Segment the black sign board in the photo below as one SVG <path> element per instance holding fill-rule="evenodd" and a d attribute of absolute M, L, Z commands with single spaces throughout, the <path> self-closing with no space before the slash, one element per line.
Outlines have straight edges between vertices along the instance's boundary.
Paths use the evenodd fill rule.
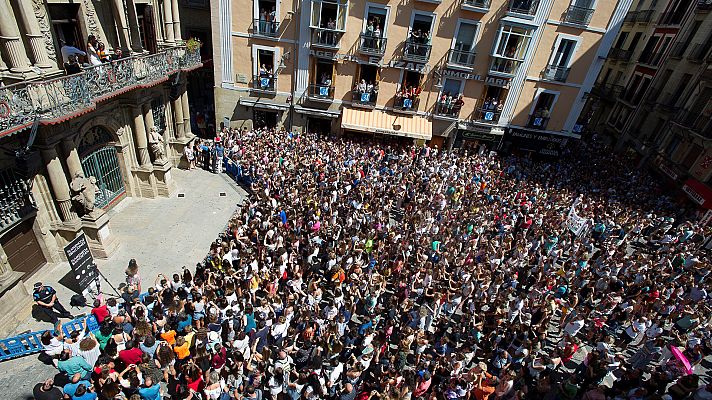
<path fill-rule="evenodd" d="M 83 290 L 88 288 L 92 281 L 97 280 L 97 272 L 93 260 L 85 235 L 82 234 L 69 243 L 64 249 L 66 255 L 74 276 L 79 287 Z"/>

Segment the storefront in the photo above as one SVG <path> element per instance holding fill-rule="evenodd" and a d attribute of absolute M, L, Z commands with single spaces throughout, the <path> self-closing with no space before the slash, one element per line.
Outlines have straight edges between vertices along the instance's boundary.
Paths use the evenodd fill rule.
<path fill-rule="evenodd" d="M 345 132 L 351 131 L 371 134 L 375 138 L 382 136 L 386 137 L 390 136 L 400 138 L 420 140 L 428 141 L 432 139 L 432 124 L 430 120 L 416 115 L 409 116 L 389 114 L 383 111 L 373 110 L 367 110 L 344 108 L 342 112 L 341 127 Z"/>
<path fill-rule="evenodd" d="M 570 138 L 569 137 L 546 132 L 537 131 L 514 128 L 507 128 L 502 143 L 501 151 L 524 154 L 528 153 L 532 155 L 547 157 L 560 157 Z"/>
<path fill-rule="evenodd" d="M 482 125 L 467 121 L 468 122 L 459 122 L 457 126 L 457 131 L 453 147 L 456 148 L 470 149 L 478 151 L 481 148 L 489 150 L 497 150 L 499 147 L 504 134 L 503 128 Z"/>

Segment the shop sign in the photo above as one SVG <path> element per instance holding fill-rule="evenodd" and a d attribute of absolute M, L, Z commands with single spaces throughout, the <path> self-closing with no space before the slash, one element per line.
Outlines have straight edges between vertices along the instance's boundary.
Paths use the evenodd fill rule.
<path fill-rule="evenodd" d="M 389 64 L 390 67 L 408 70 L 413 71 L 420 73 L 428 73 L 430 70 L 430 66 L 427 64 L 418 63 L 401 60 L 392 60 Z"/>
<path fill-rule="evenodd" d="M 332 60 L 336 60 L 357 62 L 360 60 L 357 56 L 346 54 L 342 54 L 329 51 L 310 49 L 310 55 L 320 58 Z"/>
<path fill-rule="evenodd" d="M 692 188 L 686 184 L 681 189 L 694 201 L 698 204 L 701 205 L 705 203 L 705 200 L 703 196 L 698 193 Z"/>
<path fill-rule="evenodd" d="M 484 80 L 482 76 L 478 74 L 473 74 L 466 72 L 462 71 L 458 71 L 447 69 L 443 70 L 443 76 L 446 77 L 459 79 L 470 80 L 482 81 Z"/>
<path fill-rule="evenodd" d="M 563 145 L 568 142 L 568 138 L 551 135 L 534 133 L 534 132 L 511 129 L 511 136 L 514 137 L 532 140 L 534 140 L 552 143 L 557 143 Z"/>
<path fill-rule="evenodd" d="M 698 162 L 692 167 L 691 175 L 701 181 L 705 181 L 712 168 L 712 155 L 708 150 L 704 156 L 700 158 Z"/>
<path fill-rule="evenodd" d="M 504 88 L 509 88 L 512 79 L 506 78 L 490 76 L 485 77 L 485 84 L 492 86 L 496 86 Z"/>
<path fill-rule="evenodd" d="M 516 129 L 510 129 L 509 134 L 511 139 L 515 139 L 514 144 L 515 146 L 525 150 L 533 151 L 543 155 L 552 156 L 560 156 L 560 150 L 568 143 L 568 138 L 564 137 Z"/>
<path fill-rule="evenodd" d="M 678 174 L 666 165 L 665 164 L 661 162 L 658 166 L 661 171 L 663 172 L 669 177 L 674 180 L 677 180 L 679 176 L 678 175 Z"/>

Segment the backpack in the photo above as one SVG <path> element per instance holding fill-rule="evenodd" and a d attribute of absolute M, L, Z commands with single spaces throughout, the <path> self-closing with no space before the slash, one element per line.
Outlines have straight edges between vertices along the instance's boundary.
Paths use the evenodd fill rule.
<path fill-rule="evenodd" d="M 76 294 L 71 297 L 70 302 L 70 306 L 82 308 L 87 306 L 87 301 L 85 297 L 80 294 Z"/>

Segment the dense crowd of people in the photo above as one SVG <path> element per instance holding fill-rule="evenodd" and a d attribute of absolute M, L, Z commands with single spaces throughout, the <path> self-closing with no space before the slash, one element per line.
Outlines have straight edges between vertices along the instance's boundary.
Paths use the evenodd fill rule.
<path fill-rule="evenodd" d="M 554 163 L 484 152 L 448 151 L 266 130 L 223 131 L 218 142 L 238 180 L 247 186 L 249 194 L 199 265 L 143 281 L 138 263 L 132 260 L 127 271 L 123 299 L 96 299 L 92 313 L 101 325 L 95 332 L 74 332 L 68 338 L 47 333 L 42 343 L 68 381 L 60 388 L 50 380 L 35 387 L 36 399 L 83 399 L 311 399 L 367 400 L 466 399 L 712 399 L 712 384 L 702 368 L 711 349 L 709 257 L 703 245 L 707 235 L 689 212 L 662 191 L 653 178 L 628 167 L 624 160 L 594 144 L 582 144 Z M 588 222 L 573 233 L 571 215 Z"/>

